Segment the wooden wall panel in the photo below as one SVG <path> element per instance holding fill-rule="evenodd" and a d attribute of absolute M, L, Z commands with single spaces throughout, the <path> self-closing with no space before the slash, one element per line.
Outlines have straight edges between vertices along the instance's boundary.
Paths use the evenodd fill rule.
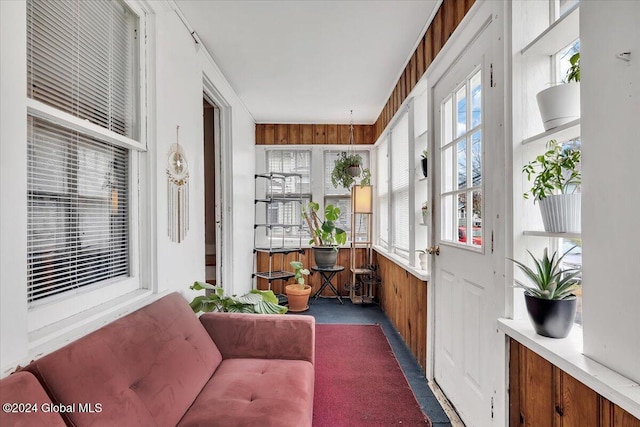
<path fill-rule="evenodd" d="M 330 144 L 349 145 L 349 125 L 327 124 L 256 124 L 255 135 L 256 145 L 272 145 L 276 144 L 285 145 L 291 145 Z M 374 144 L 376 135 L 376 125 L 363 125 L 359 124 L 354 126 L 354 139 L 356 144 Z"/>
<path fill-rule="evenodd" d="M 425 66 L 425 70 L 430 66 L 433 61 L 434 57 L 433 48 L 433 30 L 431 26 L 427 30 L 425 34 L 424 41 L 424 50 Z"/>
<path fill-rule="evenodd" d="M 375 259 L 378 266 L 381 282 L 379 300 L 382 308 L 400 334 L 425 373 L 426 371 L 427 313 L 427 283 L 410 274 L 404 269 L 381 255 L 376 255 Z"/>
<path fill-rule="evenodd" d="M 515 340 L 510 339 L 509 380 L 509 423 L 510 427 L 536 427 L 540 426 L 559 427 L 640 427 L 640 421 L 590 388 Z"/>
<path fill-rule="evenodd" d="M 314 137 L 313 133 L 314 133 L 313 125 L 309 124 L 303 124 L 305 125 L 301 125 L 301 144 L 313 144 Z"/>
<path fill-rule="evenodd" d="M 433 48 L 433 57 L 435 58 L 442 48 L 444 44 L 443 34 L 444 18 L 444 9 L 442 5 L 436 14 L 432 23 L 433 31 L 432 30 Z"/>
<path fill-rule="evenodd" d="M 457 25 L 456 20 L 456 2 L 443 2 L 441 9 L 443 13 L 443 39 L 442 46 L 446 43 L 454 31 Z"/>
<path fill-rule="evenodd" d="M 416 66 L 417 80 L 423 75 L 426 70 L 424 52 L 424 46 L 425 42 L 424 37 L 422 37 L 415 53 L 414 54 L 416 58 Z"/>

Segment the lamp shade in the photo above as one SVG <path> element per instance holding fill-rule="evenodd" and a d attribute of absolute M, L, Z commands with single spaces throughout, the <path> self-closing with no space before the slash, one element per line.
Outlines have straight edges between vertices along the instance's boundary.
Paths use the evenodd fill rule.
<path fill-rule="evenodd" d="M 369 185 L 365 186 L 357 185 L 352 186 L 352 213 L 372 213 L 372 186 Z"/>

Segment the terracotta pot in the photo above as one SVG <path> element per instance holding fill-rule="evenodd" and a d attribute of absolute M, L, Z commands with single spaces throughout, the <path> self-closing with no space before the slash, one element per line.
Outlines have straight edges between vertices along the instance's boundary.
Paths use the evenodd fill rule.
<path fill-rule="evenodd" d="M 295 312 L 300 312 L 308 310 L 308 302 L 311 290 L 311 288 L 309 285 L 305 285 L 303 289 L 297 284 L 294 284 L 285 286 L 285 291 L 287 295 L 288 299 L 288 311 Z"/>

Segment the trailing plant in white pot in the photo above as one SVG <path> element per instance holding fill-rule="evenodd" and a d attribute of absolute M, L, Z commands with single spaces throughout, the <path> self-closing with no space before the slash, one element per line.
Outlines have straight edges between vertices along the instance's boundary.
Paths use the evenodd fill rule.
<path fill-rule="evenodd" d="M 570 59 L 570 67 L 564 82 L 550 87 L 539 92 L 536 97 L 545 130 L 549 130 L 561 125 L 580 118 L 580 53 L 576 52 Z"/>
<path fill-rule="evenodd" d="M 533 181 L 531 189 L 523 195 L 526 200 L 531 192 L 535 200 L 539 204 L 545 231 L 558 233 L 567 232 L 579 233 L 581 229 L 581 197 L 579 191 L 581 180 L 580 164 L 581 158 L 581 152 L 575 141 L 564 146 L 555 140 L 550 140 L 547 144 L 547 151 L 523 167 L 523 172 L 527 177 L 528 181 Z"/>

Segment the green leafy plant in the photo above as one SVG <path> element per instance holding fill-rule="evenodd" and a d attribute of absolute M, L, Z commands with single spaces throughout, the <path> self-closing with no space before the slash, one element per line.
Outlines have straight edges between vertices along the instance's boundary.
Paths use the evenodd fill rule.
<path fill-rule="evenodd" d="M 346 243 L 347 234 L 343 229 L 336 227 L 335 222 L 339 219 L 340 213 L 340 208 L 331 204 L 326 205 L 324 213 L 325 219 L 321 220 L 317 214 L 319 207 L 319 203 L 311 202 L 305 206 L 302 214 L 306 221 L 310 229 L 313 238 L 309 240 L 309 244 L 314 244 L 317 246 L 334 246 Z"/>
<path fill-rule="evenodd" d="M 574 81 L 575 82 L 580 82 L 580 51 L 571 56 L 570 61 L 570 67 L 567 72 L 566 79 L 567 83 Z"/>
<path fill-rule="evenodd" d="M 272 290 L 253 290 L 246 294 L 241 296 L 231 296 L 225 295 L 223 288 L 203 282 L 197 281 L 189 288 L 193 290 L 209 290 L 205 295 L 197 296 L 191 301 L 190 306 L 195 313 L 216 311 L 223 312 L 248 313 L 273 314 L 283 314 L 287 312 L 287 307 L 278 305 L 278 300 Z"/>
<path fill-rule="evenodd" d="M 360 185 L 362 186 L 366 186 L 371 185 L 371 173 L 369 168 L 366 168 L 361 171 L 360 181 Z"/>
<path fill-rule="evenodd" d="M 547 144 L 547 151 L 523 167 L 522 172 L 527 175 L 527 179 L 531 182 L 533 177 L 533 183 L 531 189 L 523 195 L 526 200 L 530 192 L 536 200 L 541 200 L 558 192 L 562 194 L 569 194 L 575 192 L 581 183 L 581 173 L 579 169 L 579 165 L 581 160 L 581 153 L 579 148 L 574 148 L 571 146 L 564 147 L 555 140 L 550 140 Z"/>
<path fill-rule="evenodd" d="M 423 159 L 427 159 L 428 157 L 428 150 L 426 149 L 422 151 L 421 158 Z"/>
<path fill-rule="evenodd" d="M 336 189 L 340 186 L 349 189 L 360 175 L 362 181 L 370 182 L 370 170 L 367 168 L 360 168 L 360 173 L 354 176 L 349 173 L 349 167 L 360 167 L 362 163 L 362 159 L 360 155 L 355 153 L 349 153 L 345 151 L 339 153 L 338 157 L 334 163 L 334 168 L 331 174 L 331 180 L 332 184 Z M 368 183 L 360 182 L 364 185 L 369 185 Z"/>
<path fill-rule="evenodd" d="M 301 289 L 304 289 L 305 285 L 305 280 L 304 276 L 310 274 L 310 270 L 303 268 L 302 262 L 296 261 L 291 261 L 290 264 L 294 269 L 294 280 L 299 284 Z"/>
<path fill-rule="evenodd" d="M 424 201 L 421 206 L 421 211 L 422 209 L 423 213 L 428 212 L 428 201 Z"/>
<path fill-rule="evenodd" d="M 562 261 L 567 254 L 576 247 L 574 246 L 559 257 L 556 250 L 549 259 L 547 247 L 545 248 L 542 258 L 538 260 L 529 250 L 528 252 L 533 260 L 535 268 L 533 269 L 521 262 L 510 258 L 507 258 L 515 263 L 532 283 L 532 286 L 516 281 L 516 286 L 524 289 L 527 294 L 543 299 L 558 300 L 563 299 L 571 295 L 573 291 L 579 287 L 581 283 L 579 276 L 581 272 L 581 268 L 563 268 Z"/>

